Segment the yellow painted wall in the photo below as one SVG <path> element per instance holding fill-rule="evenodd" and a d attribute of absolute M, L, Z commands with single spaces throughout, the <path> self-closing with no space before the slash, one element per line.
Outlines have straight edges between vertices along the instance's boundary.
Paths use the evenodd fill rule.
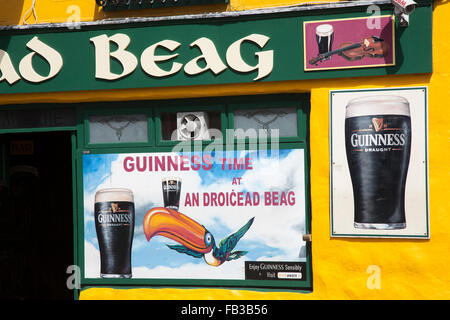
<path fill-rule="evenodd" d="M 253 0 L 229 0 L 229 4 L 217 4 L 206 6 L 188 6 L 174 10 L 170 8 L 161 8 L 149 10 L 139 10 L 115 12 L 104 12 L 96 5 L 95 0 L 35 0 L 35 9 L 38 23 L 52 23 L 82 21 L 89 21 L 109 18 L 128 17 L 158 16 L 212 12 L 249 10 L 264 7 L 275 7 L 312 2 L 305 0 L 267 0 L 263 1 Z M 9 25 L 24 24 L 23 20 L 29 24 L 34 24 L 36 21 L 32 11 L 28 12 L 32 6 L 33 0 L 0 0 L 0 25 Z M 336 2 L 332 0 L 314 0 L 314 2 Z"/>
<path fill-rule="evenodd" d="M 449 169 L 450 157 L 449 139 L 450 63 L 448 56 L 450 49 L 448 22 L 450 18 L 450 5 L 446 0 L 436 1 L 433 16 L 433 64 L 434 72 L 430 75 L 405 75 L 332 80 L 298 81 L 250 84 L 205 86 L 189 87 L 189 91 L 184 87 L 65 93 L 60 93 L 0 95 L 0 104 L 43 102 L 62 102 L 141 99 L 160 99 L 228 95 L 305 92 L 311 92 L 311 173 L 313 293 L 282 292 L 262 292 L 249 290 L 148 288 L 128 289 L 93 288 L 82 291 L 80 299 L 279 299 L 287 300 L 320 299 L 450 299 L 450 257 L 449 253 L 450 243 Z M 340 89 L 424 86 L 429 86 L 429 166 L 430 222 L 431 240 L 385 239 L 330 239 L 329 230 L 329 90 Z M 67 19 L 65 12 L 69 4 L 77 4 L 81 8 L 82 20 L 94 20 L 102 17 L 93 4 L 94 0 L 75 1 L 53 0 L 36 0 L 39 21 L 61 22 Z M 21 15 L 31 4 L 31 0 L 11 0 L 10 3 L 23 4 L 23 8 L 17 9 L 17 20 L 4 12 L 0 12 L 0 24 L 18 24 Z M 369 276 L 366 272 L 369 265 L 377 265 L 381 271 L 381 289 L 369 289 L 366 284 Z M 262 6 L 255 0 L 232 0 L 229 6 L 210 11 L 251 9 Z M 294 4 L 294 1 L 273 0 L 265 2 L 265 6 Z M 190 8 L 183 12 L 193 13 L 200 8 Z M 139 15 L 150 15 L 154 13 L 139 11 Z"/>

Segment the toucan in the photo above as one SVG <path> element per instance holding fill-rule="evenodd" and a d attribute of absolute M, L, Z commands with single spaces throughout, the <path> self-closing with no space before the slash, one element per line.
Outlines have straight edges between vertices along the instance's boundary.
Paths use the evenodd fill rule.
<path fill-rule="evenodd" d="M 171 249 L 191 256 L 195 258 L 203 258 L 208 265 L 215 266 L 219 266 L 226 261 L 238 259 L 246 254 L 247 251 L 232 251 L 240 240 L 248 230 L 254 221 L 254 217 L 249 220 L 242 228 L 222 240 L 217 247 L 213 236 L 205 227 L 189 217 L 173 209 L 160 207 L 156 207 L 148 211 L 144 217 L 143 226 L 145 235 L 148 241 L 153 237 L 158 235 L 169 238 L 179 243 L 181 245 L 166 245 Z"/>

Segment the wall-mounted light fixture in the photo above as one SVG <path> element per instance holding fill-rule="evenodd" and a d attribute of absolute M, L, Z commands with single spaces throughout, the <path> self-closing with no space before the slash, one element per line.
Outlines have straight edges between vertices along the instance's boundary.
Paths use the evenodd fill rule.
<path fill-rule="evenodd" d="M 391 0 L 391 1 L 394 6 L 394 12 L 397 17 L 399 20 L 399 25 L 403 27 L 408 27 L 409 25 L 409 16 L 413 13 L 415 9 L 418 4 L 415 1 L 411 0 Z"/>

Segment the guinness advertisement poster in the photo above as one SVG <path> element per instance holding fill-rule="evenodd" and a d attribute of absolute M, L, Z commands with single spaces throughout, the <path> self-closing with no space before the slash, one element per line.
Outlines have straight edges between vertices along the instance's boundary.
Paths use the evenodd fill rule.
<path fill-rule="evenodd" d="M 339 69 L 348 69 L 370 67 L 391 66 L 395 65 L 395 27 L 394 16 L 385 15 L 387 16 L 380 16 L 330 20 L 312 21 L 304 22 L 304 42 L 303 46 L 304 50 L 304 70 L 309 71 Z"/>
<path fill-rule="evenodd" d="M 330 232 L 331 236 L 430 238 L 428 203 L 427 127 L 427 87 L 413 88 L 404 88 L 330 91 L 330 198 L 331 205 Z"/>
<path fill-rule="evenodd" d="M 153 153 L 83 154 L 84 219 L 84 275 L 85 279 L 110 278 L 145 279 L 268 280 L 282 286 L 289 282 L 306 281 L 306 247 L 301 235 L 306 234 L 305 219 L 305 149 L 284 149 L 260 152 L 239 151 L 207 153 L 203 152 L 179 153 L 175 152 Z"/>

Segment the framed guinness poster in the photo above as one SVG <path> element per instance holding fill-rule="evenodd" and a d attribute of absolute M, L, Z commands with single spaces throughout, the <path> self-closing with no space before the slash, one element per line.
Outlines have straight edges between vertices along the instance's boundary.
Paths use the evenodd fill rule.
<path fill-rule="evenodd" d="M 306 211 L 305 148 L 273 150 L 269 153 L 256 151 L 182 152 L 92 153 L 83 155 L 84 209 L 84 280 L 89 283 L 178 285 L 209 286 L 216 284 L 240 287 L 296 287 L 307 286 L 311 278 L 307 264 L 306 244 L 302 237 L 306 232 Z"/>
<path fill-rule="evenodd" d="M 331 236 L 342 237 L 378 237 L 429 238 L 428 185 L 427 128 L 427 87 L 401 88 L 330 91 L 330 198 L 331 205 L 330 230 Z"/>
<path fill-rule="evenodd" d="M 384 16 L 366 17 L 341 19 L 310 21 L 305 21 L 303 26 L 304 52 L 304 70 L 308 71 L 361 68 L 366 67 L 383 67 L 395 65 L 395 23 L 393 15 L 385 15 Z"/>

